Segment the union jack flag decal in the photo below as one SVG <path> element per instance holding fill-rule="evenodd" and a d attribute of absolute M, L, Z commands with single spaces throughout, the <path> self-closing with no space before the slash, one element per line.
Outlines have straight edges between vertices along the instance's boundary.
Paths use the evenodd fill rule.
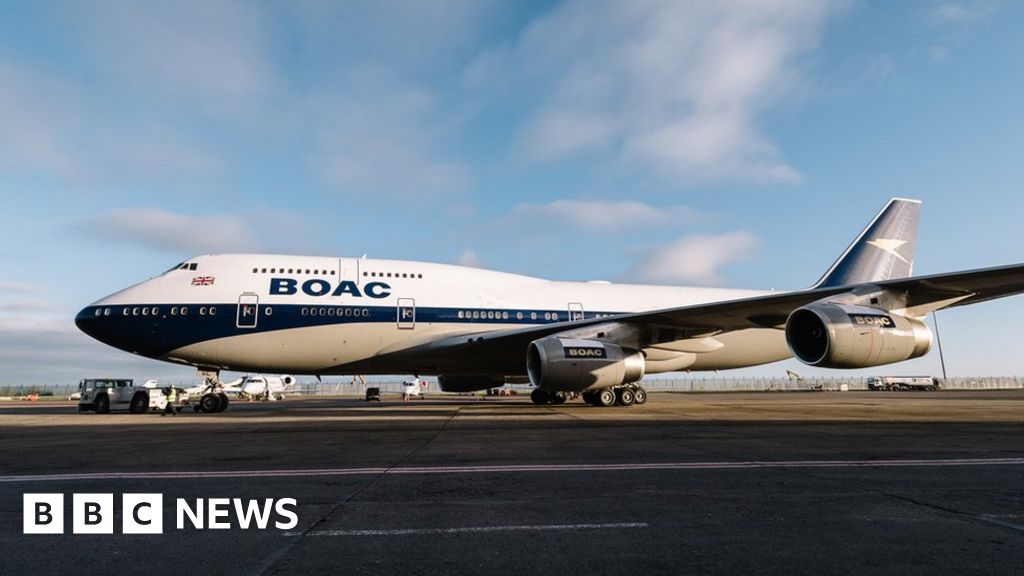
<path fill-rule="evenodd" d="M 203 276 L 201 277 L 193 277 L 191 284 L 193 286 L 202 286 L 213 285 L 215 281 L 215 277 L 209 276 Z"/>

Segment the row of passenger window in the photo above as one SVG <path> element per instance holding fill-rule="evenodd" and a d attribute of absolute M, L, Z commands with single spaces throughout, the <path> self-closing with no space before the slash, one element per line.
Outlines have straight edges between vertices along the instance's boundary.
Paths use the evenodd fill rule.
<path fill-rule="evenodd" d="M 381 272 L 369 272 L 365 271 L 361 274 L 365 277 L 393 278 L 407 278 L 422 279 L 424 275 L 415 273 Z"/>
<path fill-rule="evenodd" d="M 516 320 L 523 320 L 527 318 L 531 320 L 537 320 L 541 318 L 548 321 L 559 320 L 559 313 L 555 312 L 546 312 L 542 314 L 535 312 L 526 313 L 522 312 L 516 312 L 513 314 L 507 311 L 481 310 L 474 310 L 472 311 L 458 311 L 457 316 L 462 319 L 508 320 L 513 318 Z"/>
<path fill-rule="evenodd" d="M 158 316 L 160 313 L 160 307 L 126 307 L 122 309 L 122 316 Z M 218 309 L 214 306 L 207 307 L 202 305 L 198 310 L 199 315 L 203 316 L 208 315 L 215 316 Z M 170 308 L 170 314 L 173 316 L 181 315 L 182 316 L 188 315 L 189 311 L 188 307 L 183 306 Z M 95 316 L 109 316 L 111 312 L 111 308 L 97 309 L 95 311 Z M 268 308 L 264 311 L 268 316 L 271 313 Z"/>
<path fill-rule="evenodd" d="M 335 275 L 335 270 L 308 269 L 282 268 L 252 268 L 252 274 L 263 273 L 261 274 L 270 273 L 304 274 L 307 275 Z"/>
<path fill-rule="evenodd" d="M 301 316 L 317 316 L 340 317 L 370 317 L 370 311 L 366 308 L 340 307 L 303 307 L 301 310 Z"/>

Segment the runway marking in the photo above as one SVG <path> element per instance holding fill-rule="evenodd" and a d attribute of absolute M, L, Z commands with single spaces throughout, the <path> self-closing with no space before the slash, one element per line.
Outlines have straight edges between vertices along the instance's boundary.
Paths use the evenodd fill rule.
<path fill-rule="evenodd" d="M 366 530 L 337 530 L 301 532 L 287 532 L 283 536 L 390 536 L 423 535 L 502 532 L 533 531 L 584 530 L 648 528 L 649 524 L 641 522 L 630 522 L 626 523 L 580 524 L 546 525 L 518 525 L 441 528 Z"/>
<path fill-rule="evenodd" d="M 123 472 L 24 475 L 0 475 L 0 483 L 77 481 L 88 480 L 180 479 L 233 478 L 312 477 L 377 475 L 511 473 L 644 471 L 689 470 L 767 469 L 776 468 L 882 468 L 915 467 L 994 466 L 1024 466 L 1024 458 L 989 458 L 967 459 L 943 459 L 828 460 L 683 462 L 605 464 L 560 464 L 469 466 L 401 467 L 390 468 L 379 467 L 276 470 Z"/>

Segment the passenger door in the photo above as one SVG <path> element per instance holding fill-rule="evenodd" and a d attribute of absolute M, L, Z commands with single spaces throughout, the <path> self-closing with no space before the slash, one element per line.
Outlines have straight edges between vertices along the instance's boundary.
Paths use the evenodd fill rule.
<path fill-rule="evenodd" d="M 399 298 L 397 306 L 397 325 L 398 329 L 415 329 L 415 300 L 411 298 Z"/>
<path fill-rule="evenodd" d="M 584 319 L 584 312 L 582 304 L 577 302 L 572 302 L 568 304 L 568 318 L 570 322 Z"/>
<path fill-rule="evenodd" d="M 339 280 L 348 280 L 353 281 L 357 286 L 362 284 L 360 272 L 361 263 L 359 259 L 345 258 L 347 259 L 338 259 L 338 275 Z"/>
<path fill-rule="evenodd" d="M 237 328 L 257 328 L 259 313 L 259 298 L 257 294 L 253 293 L 244 293 L 239 296 L 238 301 L 236 324 Z"/>

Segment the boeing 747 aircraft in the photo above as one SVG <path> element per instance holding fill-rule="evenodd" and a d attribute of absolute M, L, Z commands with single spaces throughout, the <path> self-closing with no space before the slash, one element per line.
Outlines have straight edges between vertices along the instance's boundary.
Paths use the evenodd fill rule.
<path fill-rule="evenodd" d="M 866 368 L 920 357 L 929 351 L 933 338 L 923 319 L 929 313 L 1024 292 L 1024 264 L 921 277 L 911 277 L 920 206 L 917 200 L 892 199 L 811 288 L 787 292 L 556 281 L 461 266 L 411 261 L 258 254 L 206 255 L 181 263 L 161 275 L 108 296 L 84 308 L 76 318 L 77 327 L 98 340 L 134 354 L 199 368 L 210 388 L 200 401 L 204 410 L 221 411 L 228 401 L 219 389 L 219 370 L 320 375 L 363 374 L 400 374 L 437 375 L 444 391 L 474 391 L 527 380 L 536 387 L 531 398 L 539 404 L 564 402 L 571 391 L 598 407 L 646 402 L 647 394 L 639 383 L 646 374 L 685 370 L 717 370 L 757 365 L 795 357 L 809 365 L 833 368 Z"/>

